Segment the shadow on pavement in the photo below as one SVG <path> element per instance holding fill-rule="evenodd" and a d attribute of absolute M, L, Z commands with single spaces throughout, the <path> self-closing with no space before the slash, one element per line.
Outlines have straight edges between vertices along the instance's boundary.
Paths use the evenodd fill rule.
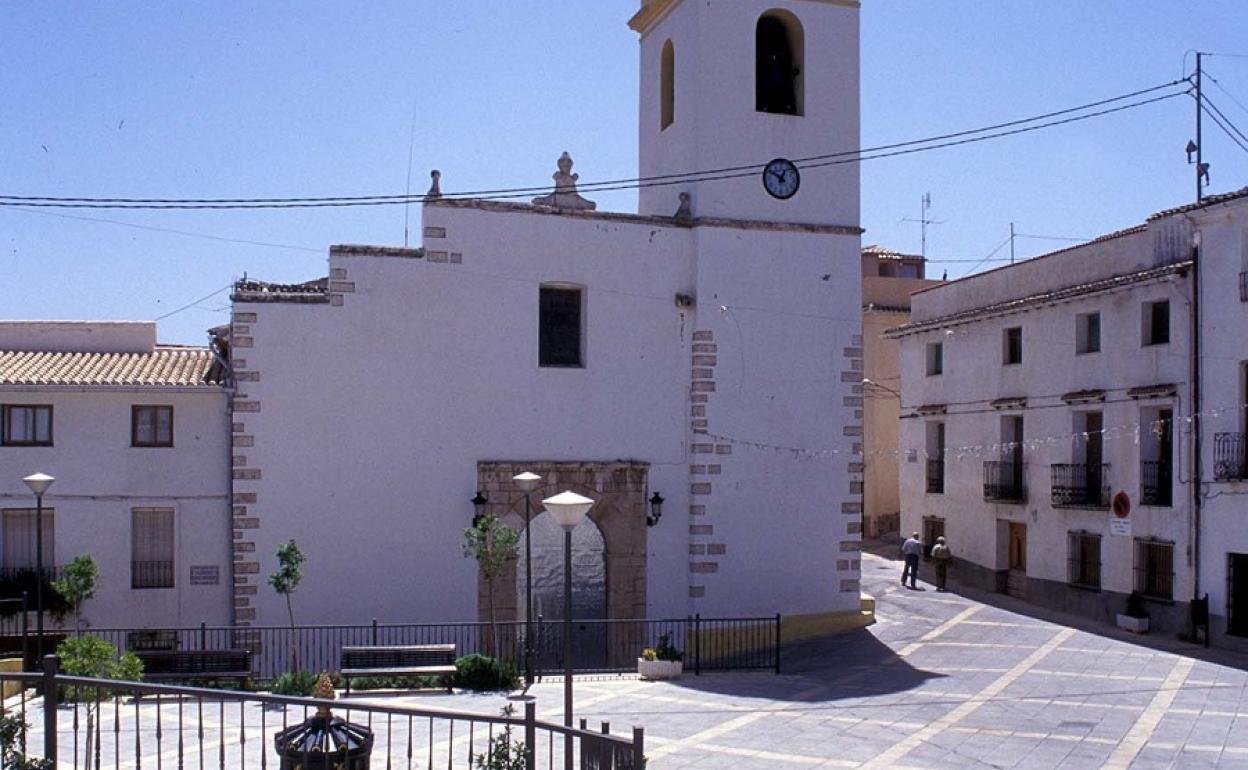
<path fill-rule="evenodd" d="M 810 703 L 869 697 L 903 692 L 917 687 L 930 679 L 945 678 L 942 674 L 920 670 L 910 665 L 891 648 L 865 628 L 834 635 L 789 643 L 782 648 L 780 677 L 761 672 L 745 676 L 733 674 L 706 674 L 696 677 L 688 671 L 672 684 L 683 688 L 716 694 L 771 698 Z"/>

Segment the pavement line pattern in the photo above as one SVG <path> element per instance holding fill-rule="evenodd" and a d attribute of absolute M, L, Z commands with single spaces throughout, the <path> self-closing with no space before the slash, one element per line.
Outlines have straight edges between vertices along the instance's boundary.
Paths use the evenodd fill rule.
<path fill-rule="evenodd" d="M 763 750 L 757 750 L 702 743 L 697 747 L 700 751 L 775 761 L 787 765 L 799 764 L 816 765 L 823 767 L 833 767 L 856 768 L 859 763 L 849 760 L 840 760 L 823 757 L 809 756 Z"/>
<path fill-rule="evenodd" d="M 983 735 L 989 735 L 999 737 L 1016 737 L 1021 738 L 1095 744 L 1112 746 L 1118 744 L 1115 739 L 1063 733 L 1026 732 L 966 727 L 951 727 L 948 731 L 962 734 Z"/>
<path fill-rule="evenodd" d="M 982 609 L 982 605 L 975 605 L 967 608 L 927 633 L 914 642 L 908 645 L 898 652 L 897 655 L 904 658 L 922 648 L 926 642 L 933 640 L 953 628 L 962 623 Z"/>
<path fill-rule="evenodd" d="M 1163 682 L 1164 678 L 1160 677 L 1096 673 L 1085 671 L 1065 671 L 1046 669 L 1033 669 L 1029 674 L 1063 677 L 1068 677 L 1082 679 L 1087 678 L 1139 682 Z"/>
<path fill-rule="evenodd" d="M 1103 766 L 1108 770 L 1126 770 L 1144 747 L 1194 667 L 1195 661 L 1189 658 L 1181 658 L 1173 667 L 1153 699 Z"/>
<path fill-rule="evenodd" d="M 701 748 L 701 744 L 736 730 L 764 718 L 770 714 L 763 712 L 755 712 L 742 715 L 731 720 L 680 739 L 669 742 L 650 752 L 648 757 L 652 760 L 668 755 L 685 748 L 696 747 Z"/>
<path fill-rule="evenodd" d="M 894 767 L 901 758 L 936 735 L 957 724 L 977 710 L 1026 673 L 1041 660 L 1064 643 L 1077 632 L 1067 627 L 1055 635 L 1030 655 L 977 693 L 973 697 L 922 730 L 915 732 L 863 765 L 863 770 L 874 770 Z"/>

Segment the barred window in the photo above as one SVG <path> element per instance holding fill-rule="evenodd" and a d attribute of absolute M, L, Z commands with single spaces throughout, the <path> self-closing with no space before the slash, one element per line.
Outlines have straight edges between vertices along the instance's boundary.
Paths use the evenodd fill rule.
<path fill-rule="evenodd" d="M 539 365 L 543 367 L 559 367 L 578 368 L 583 366 L 582 343 L 582 307 L 583 291 L 578 288 L 542 286 L 540 290 L 539 329 Z"/>
<path fill-rule="evenodd" d="M 174 588 L 174 510 L 170 508 L 133 508 L 132 513 L 132 589 Z"/>
<path fill-rule="evenodd" d="M 1135 539 L 1135 590 L 1145 597 L 1164 600 L 1173 600 L 1174 564 L 1174 544 L 1157 540 L 1145 539 Z"/>
<path fill-rule="evenodd" d="M 1068 561 L 1069 567 L 1068 580 L 1071 585 L 1097 589 L 1101 588 L 1101 534 L 1079 531 L 1068 533 Z"/>

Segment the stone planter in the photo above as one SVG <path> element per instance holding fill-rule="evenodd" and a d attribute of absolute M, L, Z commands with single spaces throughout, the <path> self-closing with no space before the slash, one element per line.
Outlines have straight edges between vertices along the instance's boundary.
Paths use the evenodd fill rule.
<path fill-rule="evenodd" d="M 637 663 L 639 676 L 643 679 L 652 680 L 662 680 L 679 678 L 683 670 L 683 665 L 681 661 L 668 661 L 658 660 L 650 661 L 643 658 L 638 658 Z"/>
<path fill-rule="evenodd" d="M 1122 614 L 1117 614 L 1117 626 L 1121 629 L 1134 633 L 1141 634 L 1147 633 L 1149 629 L 1149 617 L 1134 617 Z"/>

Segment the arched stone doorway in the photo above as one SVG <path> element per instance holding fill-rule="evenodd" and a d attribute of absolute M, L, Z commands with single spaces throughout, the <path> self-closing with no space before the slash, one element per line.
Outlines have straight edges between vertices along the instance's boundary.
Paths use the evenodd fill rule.
<path fill-rule="evenodd" d="M 542 620 L 537 663 L 540 670 L 554 667 L 562 649 L 561 623 L 565 612 L 564 585 L 564 562 L 565 533 L 549 513 L 544 512 L 532 519 L 528 533 L 522 533 L 516 575 L 516 603 L 522 618 L 525 599 L 527 565 L 525 561 L 526 547 L 525 538 L 532 533 L 533 616 Z M 606 638 L 604 624 L 591 622 L 605 620 L 607 615 L 606 554 L 604 536 L 593 519 L 588 517 L 572 532 L 572 617 L 578 625 L 573 637 L 574 656 L 580 666 L 602 667 Z"/>

